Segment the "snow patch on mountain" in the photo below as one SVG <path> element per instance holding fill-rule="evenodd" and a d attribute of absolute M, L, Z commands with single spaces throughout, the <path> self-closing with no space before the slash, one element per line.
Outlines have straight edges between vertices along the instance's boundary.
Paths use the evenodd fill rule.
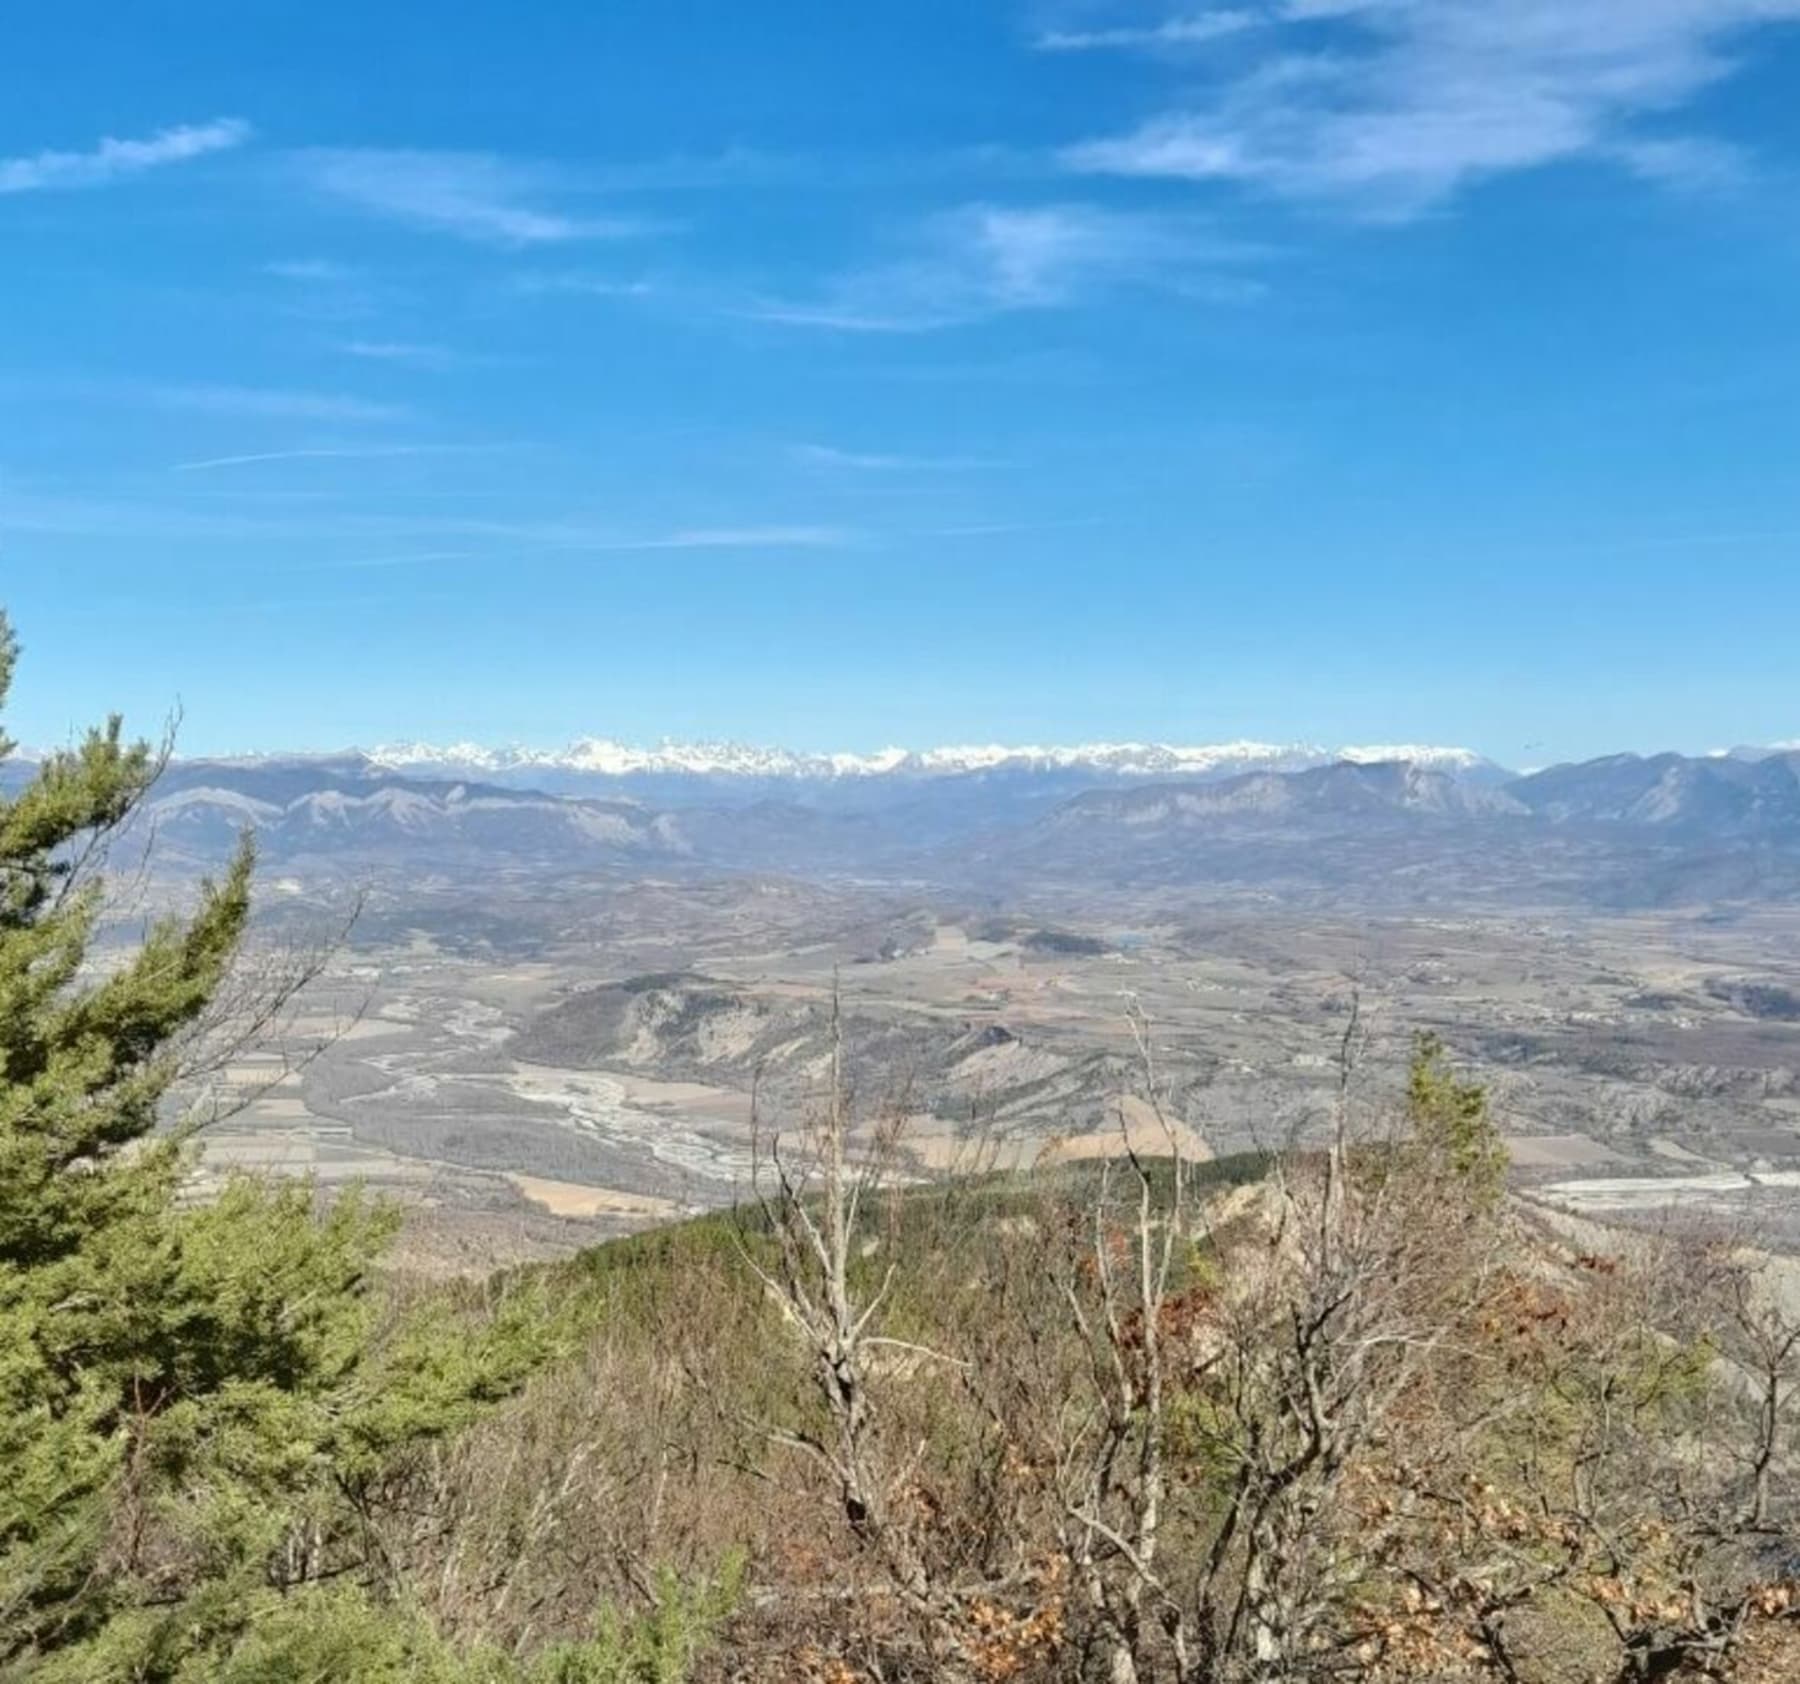
<path fill-rule="evenodd" d="M 843 780 L 897 777 L 945 777 L 1004 771 L 1078 770 L 1117 776 L 1206 776 L 1230 771 L 1298 770 L 1345 760 L 1363 765 L 1398 760 L 1438 770 L 1467 773 L 1490 763 L 1468 748 L 1418 744 L 1350 745 L 1335 749 L 1313 744 L 1281 744 L 1251 740 L 1189 745 L 1138 742 L 1059 745 L 962 744 L 914 751 L 894 746 L 871 753 L 811 753 L 730 743 L 666 743 L 642 747 L 590 736 L 556 751 L 519 745 L 495 748 L 468 742 L 440 745 L 415 742 L 384 744 L 368 752 L 372 764 L 385 770 L 490 775 L 543 771 L 613 777 L 654 775 L 757 779 Z"/>

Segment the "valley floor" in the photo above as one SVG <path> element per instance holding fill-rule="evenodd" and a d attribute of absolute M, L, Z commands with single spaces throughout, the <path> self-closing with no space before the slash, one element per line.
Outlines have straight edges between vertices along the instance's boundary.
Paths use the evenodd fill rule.
<path fill-rule="evenodd" d="M 1800 980 L 1800 914 L 1771 910 L 1738 917 L 1306 919 L 1254 907 L 1194 914 L 1170 900 L 1069 902 L 999 912 L 837 891 L 807 909 L 709 885 L 685 939 L 666 900 L 634 925 L 642 891 L 623 891 L 605 908 L 606 934 L 536 941 L 528 958 L 456 951 L 417 931 L 354 945 L 316 987 L 282 1039 L 221 1073 L 228 1114 L 205 1133 L 205 1177 L 239 1167 L 312 1174 L 327 1188 L 355 1179 L 401 1197 L 414 1212 L 408 1242 L 420 1267 L 456 1272 L 552 1254 L 744 1196 L 752 1173 L 751 1086 L 761 1080 L 763 1128 L 795 1128 L 824 1071 L 829 1000 L 838 989 L 863 1112 L 903 1111 L 902 1145 L 921 1169 L 1113 1150 L 1123 1116 L 1139 1137 L 1162 1128 L 1148 1108 L 1129 1014 L 1143 1013 L 1166 1117 L 1194 1156 L 1279 1146 L 1325 1127 L 1336 1097 L 1341 1043 L 1353 996 L 1363 1023 L 1352 1095 L 1373 1112 L 1393 1091 L 1417 1031 L 1434 1031 L 1491 1089 L 1519 1181 L 1576 1210 L 1644 1212 L 1673 1199 L 1723 1212 L 1749 1204 L 1787 1228 L 1800 1174 L 1800 1025 L 1754 1016 L 1743 982 Z M 618 987 L 654 970 L 658 988 Z"/>

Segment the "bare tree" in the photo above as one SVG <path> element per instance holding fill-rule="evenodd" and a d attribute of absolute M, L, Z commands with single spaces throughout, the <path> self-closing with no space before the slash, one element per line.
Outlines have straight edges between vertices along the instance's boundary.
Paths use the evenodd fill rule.
<path fill-rule="evenodd" d="M 893 1179 L 897 1118 L 875 1129 L 854 1158 L 852 1098 L 845 1065 L 842 1002 L 834 979 L 830 1007 L 828 1084 L 810 1126 L 796 1144 L 776 1132 L 764 1137 L 757 1117 L 755 1194 L 765 1233 L 774 1242 L 772 1259 L 749 1237 L 740 1242 L 741 1257 L 805 1350 L 822 1417 L 819 1426 L 764 1424 L 769 1439 L 799 1453 L 826 1476 L 851 1535 L 939 1652 L 939 1663 L 969 1671 L 963 1598 L 935 1573 L 910 1496 L 926 1446 L 895 1446 L 877 1400 L 876 1378 L 884 1356 L 955 1368 L 957 1358 L 884 1332 L 882 1318 L 900 1262 L 890 1255 L 872 1282 L 857 1268 L 864 1215 Z"/>
<path fill-rule="evenodd" d="M 1768 1530 L 1774 1520 L 1777 1475 L 1791 1469 L 1792 1407 L 1800 1381 L 1800 1311 L 1785 1299 L 1784 1284 L 1769 1257 L 1734 1243 L 1718 1258 L 1717 1291 L 1721 1312 L 1716 1321 L 1722 1356 L 1740 1372 L 1749 1403 L 1747 1429 L 1741 1435 L 1740 1452 L 1750 1486 L 1741 1519 L 1751 1530 Z"/>
<path fill-rule="evenodd" d="M 1120 1103 L 1120 1138 L 1132 1185 L 1128 1223 L 1115 1226 L 1114 1174 L 1110 1162 L 1103 1165 L 1093 1206 L 1091 1247 L 1059 1273 L 1059 1288 L 1090 1368 L 1091 1402 L 1086 1413 L 1072 1416 L 1067 1441 L 1060 1449 L 1062 1500 L 1061 1542 L 1078 1586 L 1103 1636 L 1110 1684 L 1138 1684 L 1147 1640 L 1146 1602 L 1174 1648 L 1179 1676 L 1187 1677 L 1189 1657 L 1181 1610 L 1158 1569 L 1166 1494 L 1166 1329 L 1176 1260 L 1191 1216 L 1183 1144 L 1162 1103 L 1149 1023 L 1134 1002 L 1128 1020 L 1143 1075 L 1144 1097 L 1160 1130 L 1168 1158 L 1156 1177 L 1133 1142 L 1129 1119 Z"/>

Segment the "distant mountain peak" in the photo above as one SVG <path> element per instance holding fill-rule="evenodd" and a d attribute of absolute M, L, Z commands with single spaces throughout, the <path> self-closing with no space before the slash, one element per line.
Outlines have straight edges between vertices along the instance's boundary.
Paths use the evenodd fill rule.
<path fill-rule="evenodd" d="M 847 780 L 877 778 L 931 778 L 1006 771 L 1088 771 L 1112 777 L 1189 777 L 1262 770 L 1300 770 L 1341 761 L 1365 764 L 1400 761 L 1457 774 L 1491 767 L 1485 757 L 1467 748 L 1420 744 L 1327 746 L 1247 740 L 1205 744 L 1106 742 L 1072 745 L 963 744 L 916 750 L 892 747 L 869 753 L 800 751 L 727 742 L 664 742 L 647 748 L 600 737 L 583 737 L 556 751 L 517 745 L 496 748 L 468 742 L 440 745 L 412 742 L 384 744 L 368 751 L 373 765 L 395 771 L 496 775 L 542 771 L 603 777 L 680 776 L 790 780 Z"/>

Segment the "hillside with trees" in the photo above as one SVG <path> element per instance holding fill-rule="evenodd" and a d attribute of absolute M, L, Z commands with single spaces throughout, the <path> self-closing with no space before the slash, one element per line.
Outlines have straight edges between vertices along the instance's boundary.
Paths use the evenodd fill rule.
<path fill-rule="evenodd" d="M 962 1173 L 921 1180 L 893 1152 L 904 1119 L 868 1105 L 839 1049 L 810 1100 L 758 1118 L 755 1194 L 736 1209 L 469 1285 L 415 1281 L 386 1261 L 398 1216 L 358 1196 L 239 1176 L 207 1203 L 185 1196 L 199 1113 L 181 1106 L 193 1078 L 275 1024 L 306 966 L 247 948 L 254 864 L 248 849 L 180 915 L 154 920 L 122 955 L 96 942 L 117 886 L 107 848 L 146 798 L 159 758 L 112 721 L 48 760 L 0 806 L 0 1679 L 45 1684 L 724 1684 L 1050 1684 L 1320 1684 L 1333 1680 L 1612 1684 L 1800 1677 L 1800 1289 L 1789 1265 L 1736 1230 L 1602 1229 L 1519 1199 L 1483 1094 L 1425 1037 L 1400 1097 L 1364 1088 L 1355 1009 L 1342 1040 L 1336 1105 L 1323 1139 L 1284 1154 L 1190 1162 L 1175 1124 L 1110 1160 L 1004 1172 L 974 1154 Z M 1134 1019 L 1137 1104 L 1163 1122 L 1156 1026 Z M 0 699 L 15 663 L 0 637 Z"/>

